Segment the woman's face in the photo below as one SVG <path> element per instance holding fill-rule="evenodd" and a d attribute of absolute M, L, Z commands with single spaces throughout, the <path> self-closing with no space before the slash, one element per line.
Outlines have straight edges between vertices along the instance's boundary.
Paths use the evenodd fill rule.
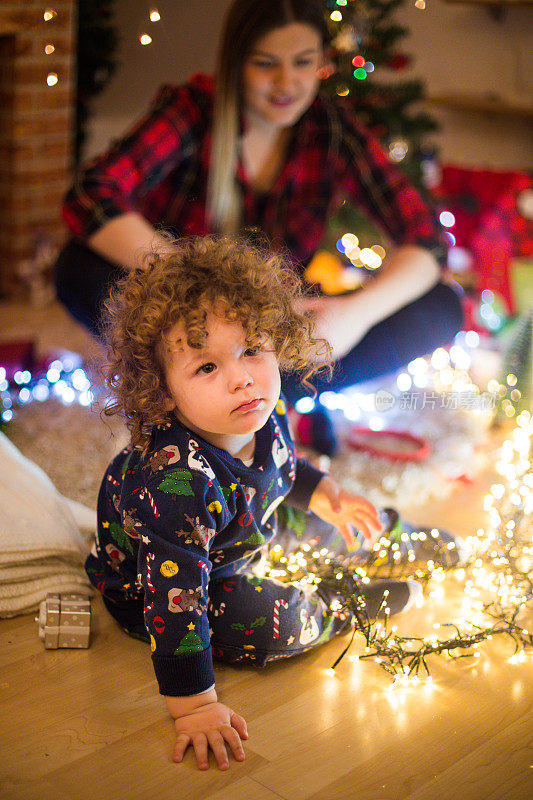
<path fill-rule="evenodd" d="M 245 118 L 248 123 L 259 123 L 278 128 L 284 128 L 295 124 L 313 102 L 320 82 L 317 73 L 323 62 L 322 40 L 318 31 L 310 25 L 295 22 L 273 30 L 257 40 L 244 63 L 242 79 L 243 83 L 243 101 Z"/>

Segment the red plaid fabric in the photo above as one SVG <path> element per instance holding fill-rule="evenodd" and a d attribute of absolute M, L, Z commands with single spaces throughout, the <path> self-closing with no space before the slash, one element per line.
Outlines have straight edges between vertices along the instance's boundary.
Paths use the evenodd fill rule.
<path fill-rule="evenodd" d="M 445 259 L 446 247 L 440 227 L 431 211 L 398 168 L 390 163 L 375 140 L 346 109 L 319 95 L 295 127 L 286 163 L 268 195 L 259 196 L 251 189 L 242 163 L 238 163 L 237 178 L 242 195 L 243 227 L 263 230 L 274 249 L 287 249 L 295 262 L 305 266 L 318 248 L 323 238 L 328 218 L 344 199 L 348 199 L 371 218 L 389 240 L 397 244 L 417 244 L 429 248 L 442 264 Z M 212 78 L 198 74 L 182 87 L 164 86 L 156 96 L 148 114 L 105 154 L 86 166 L 67 196 L 63 211 L 65 222 L 75 236 L 86 238 L 115 216 L 132 211 L 139 212 L 154 225 L 172 230 L 178 235 L 203 235 L 212 231 L 206 216 L 206 192 L 210 153 L 214 84 Z"/>

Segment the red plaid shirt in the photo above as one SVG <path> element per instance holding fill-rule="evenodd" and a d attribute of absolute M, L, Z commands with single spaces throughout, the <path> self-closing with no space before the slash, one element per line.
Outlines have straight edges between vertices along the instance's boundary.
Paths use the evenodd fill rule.
<path fill-rule="evenodd" d="M 275 249 L 287 248 L 295 262 L 306 265 L 322 242 L 328 218 L 343 200 L 347 199 L 369 216 L 390 240 L 397 244 L 417 244 L 430 249 L 441 263 L 446 254 L 441 231 L 431 212 L 400 170 L 390 163 L 374 138 L 342 107 L 319 95 L 295 127 L 286 163 L 267 196 L 258 196 L 250 186 L 242 163 L 238 164 L 237 177 L 242 192 L 244 228 L 261 228 Z M 110 151 L 91 162 L 81 174 L 66 198 L 63 213 L 67 225 L 75 236 L 86 238 L 115 216 L 134 211 L 141 213 L 151 224 L 171 230 L 179 235 L 202 235 L 211 232 L 206 216 L 206 193 L 211 141 L 214 83 L 209 76 L 195 75 L 188 84 L 181 86 L 164 86 L 157 94 L 150 110 Z"/>

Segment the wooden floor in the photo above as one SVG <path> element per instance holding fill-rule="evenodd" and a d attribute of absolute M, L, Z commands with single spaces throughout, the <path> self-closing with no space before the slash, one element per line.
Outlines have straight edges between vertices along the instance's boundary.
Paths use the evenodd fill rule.
<path fill-rule="evenodd" d="M 343 660 L 333 677 L 326 673 L 347 640 L 340 638 L 299 658 L 274 664 L 266 669 L 216 667 L 218 695 L 247 719 L 249 731 L 245 761 L 222 773 L 212 764 L 208 772 L 198 772 L 190 750 L 181 766 L 170 761 L 174 729 L 158 695 L 147 646 L 122 634 L 95 598 L 91 647 L 87 650 L 44 651 L 33 615 L 0 621 L 0 797 L 4 800 L 221 800 L 473 800 L 530 800 L 533 796 L 532 656 L 517 666 L 507 662 L 513 650 L 507 641 L 486 642 L 476 663 L 433 660 L 434 687 L 390 691 L 388 680 L 376 664 Z M 448 500 L 410 514 L 413 521 L 442 524 L 466 536 L 483 524 L 482 496 L 492 476 L 488 472 L 474 486 L 460 489 Z M 444 598 L 427 598 L 423 607 L 396 618 L 403 633 L 430 631 L 434 622 L 447 621 L 460 597 L 460 586 L 451 576 L 446 580 Z"/>

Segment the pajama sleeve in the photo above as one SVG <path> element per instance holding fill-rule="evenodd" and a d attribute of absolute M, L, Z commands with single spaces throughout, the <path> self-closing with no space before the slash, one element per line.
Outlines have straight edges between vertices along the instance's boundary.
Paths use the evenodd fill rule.
<path fill-rule="evenodd" d="M 324 477 L 324 473 L 314 467 L 305 458 L 298 458 L 296 462 L 296 474 L 294 483 L 285 501 L 289 505 L 304 511 L 308 511 L 311 497 L 322 477 Z"/>
<path fill-rule="evenodd" d="M 114 217 L 130 212 L 139 212 L 153 224 L 164 216 L 164 212 L 172 200 L 172 187 L 168 177 L 197 146 L 199 130 L 205 123 L 193 89 L 188 84 L 181 87 L 164 86 L 156 95 L 149 110 L 109 151 L 90 162 L 78 175 L 64 202 L 63 217 L 67 226 L 74 235 L 86 239 Z"/>
<path fill-rule="evenodd" d="M 141 522 L 138 558 L 138 580 L 142 587 L 144 599 L 144 618 L 152 648 L 152 660 L 161 695 L 174 696 L 190 695 L 204 691 L 213 685 L 214 677 L 207 610 L 209 577 L 211 568 L 209 552 L 217 533 L 226 526 L 231 516 L 219 486 L 202 473 L 183 469 L 174 469 L 164 473 L 138 494 L 136 511 Z"/>

